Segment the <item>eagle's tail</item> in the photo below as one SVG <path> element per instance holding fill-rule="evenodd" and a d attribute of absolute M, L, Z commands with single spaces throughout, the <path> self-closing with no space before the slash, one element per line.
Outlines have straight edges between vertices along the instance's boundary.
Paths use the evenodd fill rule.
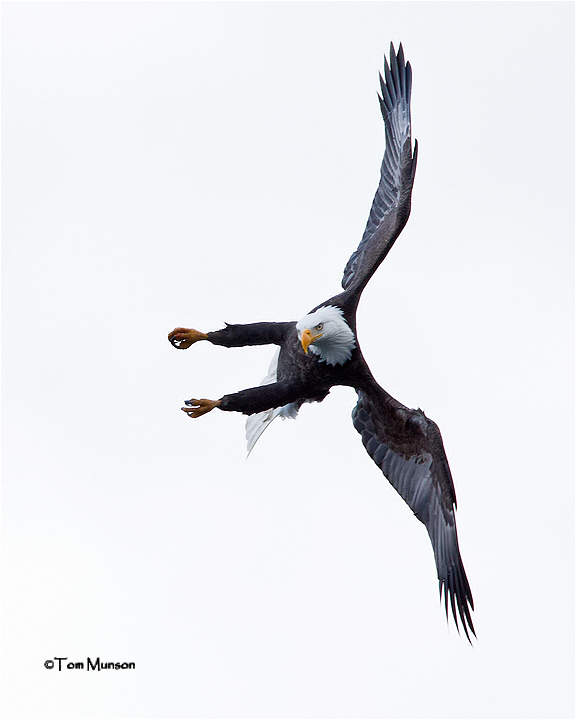
<path fill-rule="evenodd" d="M 301 405 L 303 401 L 297 401 L 281 407 L 272 408 L 259 413 L 255 413 L 247 417 L 246 425 L 247 456 L 249 456 L 257 441 L 265 430 L 275 418 L 279 416 L 283 418 L 296 418 Z M 265 385 L 273 383 L 277 381 L 277 368 L 280 349 L 279 347 L 272 360 L 266 377 L 261 381 L 260 385 Z"/>

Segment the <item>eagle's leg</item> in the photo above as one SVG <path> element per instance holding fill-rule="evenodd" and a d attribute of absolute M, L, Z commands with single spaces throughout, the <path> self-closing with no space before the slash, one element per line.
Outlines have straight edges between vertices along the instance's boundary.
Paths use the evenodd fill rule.
<path fill-rule="evenodd" d="M 268 385 L 251 388 L 223 396 L 220 400 L 198 399 L 185 400 L 185 406 L 180 408 L 191 417 L 196 418 L 205 414 L 218 407 L 222 410 L 240 412 L 247 415 L 285 405 L 307 395 L 302 387 L 296 387 L 277 382 Z"/>
<path fill-rule="evenodd" d="M 201 340 L 207 340 L 208 338 L 207 334 L 198 331 L 193 329 L 178 327 L 168 334 L 168 338 L 172 345 L 178 349 L 188 349 L 192 344 Z"/>
<path fill-rule="evenodd" d="M 185 407 L 180 408 L 190 416 L 188 417 L 197 418 L 209 412 L 220 405 L 221 401 L 219 400 L 214 401 L 207 399 L 192 399 L 185 401 Z"/>
<path fill-rule="evenodd" d="M 320 392 L 318 388 L 310 388 L 298 383 L 277 382 L 242 390 L 236 393 L 224 395 L 220 400 L 219 410 L 239 412 L 246 415 L 250 415 L 274 408 L 282 407 L 288 404 L 299 400 L 312 399 L 320 400 L 324 398 L 328 391 Z"/>

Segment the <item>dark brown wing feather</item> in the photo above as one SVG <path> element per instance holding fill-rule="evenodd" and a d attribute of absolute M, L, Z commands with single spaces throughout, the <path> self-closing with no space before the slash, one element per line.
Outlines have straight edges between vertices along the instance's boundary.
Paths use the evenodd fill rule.
<path fill-rule="evenodd" d="M 473 599 L 459 551 L 455 517 L 456 499 L 451 475 L 438 426 L 419 410 L 410 410 L 393 399 L 378 385 L 371 390 L 358 392 L 358 402 L 353 412 L 353 422 L 370 456 L 428 530 L 434 552 L 441 596 L 443 590 L 447 616 L 449 600 L 457 629 L 459 615 L 466 637 L 470 640 L 469 630 L 475 634 L 470 612 L 473 608 Z"/>
<path fill-rule="evenodd" d="M 407 221 L 410 213 L 410 200 L 416 166 L 417 143 L 412 154 L 411 139 L 410 104 L 412 76 L 410 63 L 405 63 L 401 44 L 397 56 L 391 43 L 390 52 L 390 67 L 385 57 L 384 79 L 380 76 L 382 95 L 379 99 L 385 126 L 386 147 L 382 164 L 380 182 L 374 198 L 366 228 L 360 244 L 349 260 L 344 271 L 342 282 L 344 290 L 355 291 L 359 294 L 391 248 Z"/>

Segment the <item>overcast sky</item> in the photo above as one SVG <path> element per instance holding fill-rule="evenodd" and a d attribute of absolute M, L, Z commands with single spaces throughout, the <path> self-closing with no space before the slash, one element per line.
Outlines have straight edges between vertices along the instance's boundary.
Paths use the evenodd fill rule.
<path fill-rule="evenodd" d="M 2 175 L 4 404 L 3 583 L 4 716 L 12 718 L 524 718 L 573 716 L 574 665 L 573 396 L 574 7 L 572 3 L 187 3 L 7 3 L 2 18 Z M 214 398 L 257 384 L 266 373 L 274 348 L 223 349 L 205 343 L 180 353 L 165 337 L 178 324 L 208 331 L 229 322 L 297 319 L 338 291 L 342 270 L 362 234 L 379 176 L 384 141 L 376 82 L 391 41 L 402 44 L 413 68 L 412 125 L 420 153 L 409 223 L 362 297 L 357 325 L 364 354 L 379 382 L 402 403 L 421 408 L 440 425 L 456 486 L 461 551 L 476 603 L 474 649 L 448 624 L 439 603 L 435 566 L 427 533 L 369 458 L 350 419 L 356 393 L 337 387 L 321 405 L 306 406 L 297 421 L 275 422 L 246 460 L 243 416 L 217 411 L 193 421 L 178 409 L 190 397 Z M 77 662 L 96 659 L 135 662 L 134 671 L 46 670 L 44 662 L 59 656 Z"/>

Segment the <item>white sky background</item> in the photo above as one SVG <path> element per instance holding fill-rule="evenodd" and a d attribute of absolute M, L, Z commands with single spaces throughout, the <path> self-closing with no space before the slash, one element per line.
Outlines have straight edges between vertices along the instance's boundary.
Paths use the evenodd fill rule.
<path fill-rule="evenodd" d="M 2 30 L 4 429 L 3 534 L 4 584 L 4 716 L 18 718 L 221 718 L 272 717 L 453 718 L 564 717 L 573 715 L 573 209 L 574 9 L 571 3 L 133 3 L 4 3 Z M 378 179 L 384 144 L 376 81 L 391 40 L 402 43 L 413 68 L 413 134 L 421 145 L 410 222 L 363 296 L 359 312 L 360 343 L 377 380 L 404 404 L 422 408 L 440 425 L 455 480 L 461 550 L 476 603 L 474 649 L 443 618 L 429 537 L 369 458 L 349 420 L 356 394 L 336 388 L 322 405 L 304 407 L 298 420 L 272 425 L 246 461 L 243 417 L 218 411 L 193 422 L 178 409 L 187 397 L 217 397 L 260 382 L 274 348 L 222 349 L 204 343 L 184 353 L 171 348 L 165 336 L 177 324 L 210 331 L 230 322 L 297 319 L 339 289 L 342 269 L 361 237 Z M 49 671 L 42 664 L 54 656 L 136 662 L 136 670 L 123 672 Z"/>

